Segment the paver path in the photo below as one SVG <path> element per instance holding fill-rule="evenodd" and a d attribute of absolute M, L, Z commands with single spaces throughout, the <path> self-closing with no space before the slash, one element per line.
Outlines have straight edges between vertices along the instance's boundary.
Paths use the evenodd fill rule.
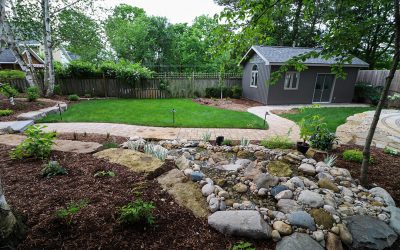
<path fill-rule="evenodd" d="M 383 110 L 379 121 L 377 127 L 373 140 L 372 145 L 380 148 L 384 148 L 387 146 L 400 150 L 400 110 Z M 341 143 L 354 143 L 360 145 L 364 145 L 371 122 L 375 111 L 368 111 L 362 113 L 356 114 L 347 118 L 347 122 L 337 128 L 337 132 L 336 133 Z"/>
<path fill-rule="evenodd" d="M 56 131 L 59 133 L 74 133 L 72 132 L 82 133 L 109 134 L 113 136 L 130 137 L 136 136 L 148 139 L 160 139 L 164 140 L 177 139 L 200 140 L 202 139 L 202 135 L 207 132 L 211 133 L 211 139 L 215 139 L 218 136 L 224 136 L 225 139 L 238 140 L 245 138 L 251 140 L 261 140 L 272 134 L 270 130 L 248 129 L 230 129 L 208 128 L 180 128 L 158 127 L 153 127 L 132 125 L 105 123 L 44 123 L 39 125 L 47 125 L 46 131 Z"/>
<path fill-rule="evenodd" d="M 92 153 L 98 151 L 102 146 L 101 144 L 93 142 L 87 142 L 67 140 L 55 140 L 55 144 L 53 145 L 52 149 L 56 151 L 68 152 L 79 153 Z M 16 146 L 23 142 L 26 138 L 27 137 L 23 135 L 13 134 L 3 134 L 5 135 L 0 135 L 0 144 L 2 144 L 12 146 Z"/>

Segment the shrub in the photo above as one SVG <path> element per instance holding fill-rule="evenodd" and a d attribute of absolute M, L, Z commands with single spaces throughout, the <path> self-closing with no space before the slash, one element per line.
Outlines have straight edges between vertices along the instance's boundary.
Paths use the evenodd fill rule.
<path fill-rule="evenodd" d="M 74 94 L 70 95 L 68 97 L 69 102 L 70 101 L 78 101 L 80 99 L 78 95 Z"/>
<path fill-rule="evenodd" d="M 206 133 L 205 131 L 202 135 L 202 141 L 205 142 L 209 142 L 211 137 L 211 134 L 208 130 Z"/>
<path fill-rule="evenodd" d="M 313 148 L 325 151 L 327 150 L 331 150 L 334 143 L 338 143 L 338 140 L 335 134 L 335 133 L 330 132 L 326 127 L 326 123 L 321 123 L 320 126 L 319 126 L 314 129 L 314 133 L 310 136 L 309 140 L 311 145 Z"/>
<path fill-rule="evenodd" d="M 30 86 L 32 87 L 28 87 L 27 90 L 28 101 L 36 101 L 39 96 L 39 91 L 37 87 L 35 86 Z"/>
<path fill-rule="evenodd" d="M 247 242 L 246 242 L 241 241 L 237 243 L 230 249 L 233 250 L 256 250 L 251 243 Z"/>
<path fill-rule="evenodd" d="M 94 176 L 95 177 L 114 177 L 115 175 L 116 174 L 112 171 L 99 171 L 95 173 Z"/>
<path fill-rule="evenodd" d="M 149 144 L 144 145 L 144 152 L 147 154 L 149 154 L 157 158 L 162 161 L 164 161 L 167 156 L 168 152 L 168 150 L 163 147 L 159 145 L 155 145 L 151 143 L 147 143 Z"/>
<path fill-rule="evenodd" d="M 380 95 L 380 93 L 382 89 L 381 87 L 375 87 L 367 83 L 360 82 L 355 85 L 354 97 L 354 101 L 359 102 L 369 102 L 376 106 L 379 101 Z"/>
<path fill-rule="evenodd" d="M 103 144 L 103 148 L 106 149 L 115 148 L 119 148 L 119 144 L 118 144 L 114 142 L 106 142 L 104 143 Z"/>
<path fill-rule="evenodd" d="M 65 175 L 68 173 L 66 169 L 61 166 L 57 161 L 49 161 L 49 163 L 44 165 L 42 170 L 41 173 L 43 177 L 50 177 L 60 175 Z"/>
<path fill-rule="evenodd" d="M 232 98 L 239 99 L 242 97 L 242 88 L 240 86 L 236 85 L 231 88 L 232 90 Z"/>
<path fill-rule="evenodd" d="M 56 135 L 54 132 L 47 133 L 43 131 L 44 126 L 33 125 L 29 127 L 24 133 L 28 137 L 23 142 L 10 152 L 10 157 L 13 159 L 33 158 L 44 159 L 48 158 L 51 152 L 51 148 L 54 143 L 54 139 Z"/>
<path fill-rule="evenodd" d="M 384 153 L 394 156 L 400 155 L 399 154 L 398 150 L 395 149 L 390 147 L 389 147 L 385 147 L 383 151 L 384 151 Z"/>
<path fill-rule="evenodd" d="M 5 81 L 5 80 L 16 79 L 24 79 L 25 77 L 25 73 L 23 71 L 17 70 L 0 70 L 0 80 Z"/>
<path fill-rule="evenodd" d="M 67 222 L 67 224 L 71 224 L 73 217 L 75 214 L 88 205 L 89 202 L 86 200 L 79 200 L 78 202 L 74 201 L 72 201 L 69 203 L 68 203 L 66 207 L 58 210 L 56 211 L 55 216 L 58 218 L 65 219 Z"/>
<path fill-rule="evenodd" d="M 228 139 L 225 139 L 222 143 L 222 145 L 229 146 L 233 146 L 233 144 L 232 140 Z"/>
<path fill-rule="evenodd" d="M 286 136 L 280 136 L 276 135 L 278 136 L 273 136 L 262 141 L 259 143 L 263 146 L 270 149 L 278 149 L 276 148 L 283 149 L 289 149 L 293 148 L 294 143 Z"/>
<path fill-rule="evenodd" d="M 56 84 L 54 87 L 54 90 L 53 91 L 55 95 L 62 95 L 62 92 L 60 84 Z"/>
<path fill-rule="evenodd" d="M 324 163 L 328 165 L 329 167 L 333 167 L 337 159 L 337 156 L 335 155 L 329 155 L 324 159 Z"/>
<path fill-rule="evenodd" d="M 131 202 L 124 206 L 120 208 L 119 213 L 120 211 L 119 221 L 123 223 L 123 224 L 132 225 L 145 222 L 149 224 L 153 224 L 155 222 L 152 213 L 155 208 L 155 207 L 152 202 L 146 202 L 140 199 L 137 200 L 133 202 Z"/>
<path fill-rule="evenodd" d="M 8 84 L 3 84 L 1 88 L 0 86 L 0 94 L 1 94 L 8 98 L 12 97 L 16 97 L 18 94 L 18 92 L 15 88 Z"/>
<path fill-rule="evenodd" d="M 14 113 L 13 112 L 13 111 L 9 109 L 4 109 L 6 110 L 0 110 L 0 117 L 3 116 L 8 116 Z"/>
<path fill-rule="evenodd" d="M 250 140 L 246 138 L 242 137 L 240 140 L 240 146 L 248 146 L 250 144 Z"/>
<path fill-rule="evenodd" d="M 362 163 L 363 157 L 363 152 L 357 149 L 353 149 L 349 150 L 345 150 L 343 153 L 343 159 L 347 161 L 353 162 Z M 371 156 L 369 162 L 373 162 L 373 160 Z"/>
<path fill-rule="evenodd" d="M 209 98 L 220 98 L 220 88 L 218 87 L 209 87 L 205 89 L 206 97 Z"/>
<path fill-rule="evenodd" d="M 95 65 L 89 62 L 82 61 L 80 60 L 75 60 L 77 61 L 73 61 L 65 68 L 64 73 L 64 77 L 79 78 L 87 78 L 99 76 L 101 75 L 99 69 L 97 69 Z"/>

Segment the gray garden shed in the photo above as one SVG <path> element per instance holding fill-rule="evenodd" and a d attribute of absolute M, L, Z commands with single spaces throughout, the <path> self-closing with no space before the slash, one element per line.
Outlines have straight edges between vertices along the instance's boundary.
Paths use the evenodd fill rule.
<path fill-rule="evenodd" d="M 304 63 L 308 68 L 302 72 L 288 71 L 282 75 L 281 79 L 274 84 L 267 84 L 272 72 L 276 71 L 291 58 L 314 51 L 321 50 L 316 48 L 287 47 L 275 46 L 252 46 L 243 58 L 240 63 L 244 68 L 242 83 L 243 93 L 244 98 L 252 100 L 268 105 L 304 104 L 319 103 L 350 103 L 353 97 L 355 84 L 359 69 L 369 67 L 367 63 L 358 58 L 354 57 L 350 64 L 344 64 L 343 69 L 346 74 L 346 79 L 338 78 L 331 72 L 331 66 L 335 64 L 335 59 L 326 60 L 322 58 L 313 58 L 307 59 Z"/>

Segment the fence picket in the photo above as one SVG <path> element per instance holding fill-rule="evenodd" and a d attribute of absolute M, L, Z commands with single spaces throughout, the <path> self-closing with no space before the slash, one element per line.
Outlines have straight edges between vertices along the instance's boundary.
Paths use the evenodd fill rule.
<path fill-rule="evenodd" d="M 370 84 L 374 86 L 383 86 L 387 77 L 389 73 L 389 70 L 360 70 L 358 74 L 357 81 L 358 82 L 365 82 Z M 397 70 L 391 84 L 390 91 L 400 93 L 400 70 Z"/>

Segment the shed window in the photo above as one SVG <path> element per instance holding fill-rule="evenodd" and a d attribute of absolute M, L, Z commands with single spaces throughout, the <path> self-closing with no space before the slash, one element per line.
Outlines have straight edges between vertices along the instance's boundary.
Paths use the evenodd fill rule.
<path fill-rule="evenodd" d="M 284 89 L 287 90 L 296 90 L 298 89 L 300 74 L 299 72 L 287 72 L 285 76 Z"/>
<path fill-rule="evenodd" d="M 251 79 L 250 86 L 253 87 L 257 87 L 258 83 L 258 66 L 256 65 L 255 64 L 252 68 L 251 75 Z"/>

